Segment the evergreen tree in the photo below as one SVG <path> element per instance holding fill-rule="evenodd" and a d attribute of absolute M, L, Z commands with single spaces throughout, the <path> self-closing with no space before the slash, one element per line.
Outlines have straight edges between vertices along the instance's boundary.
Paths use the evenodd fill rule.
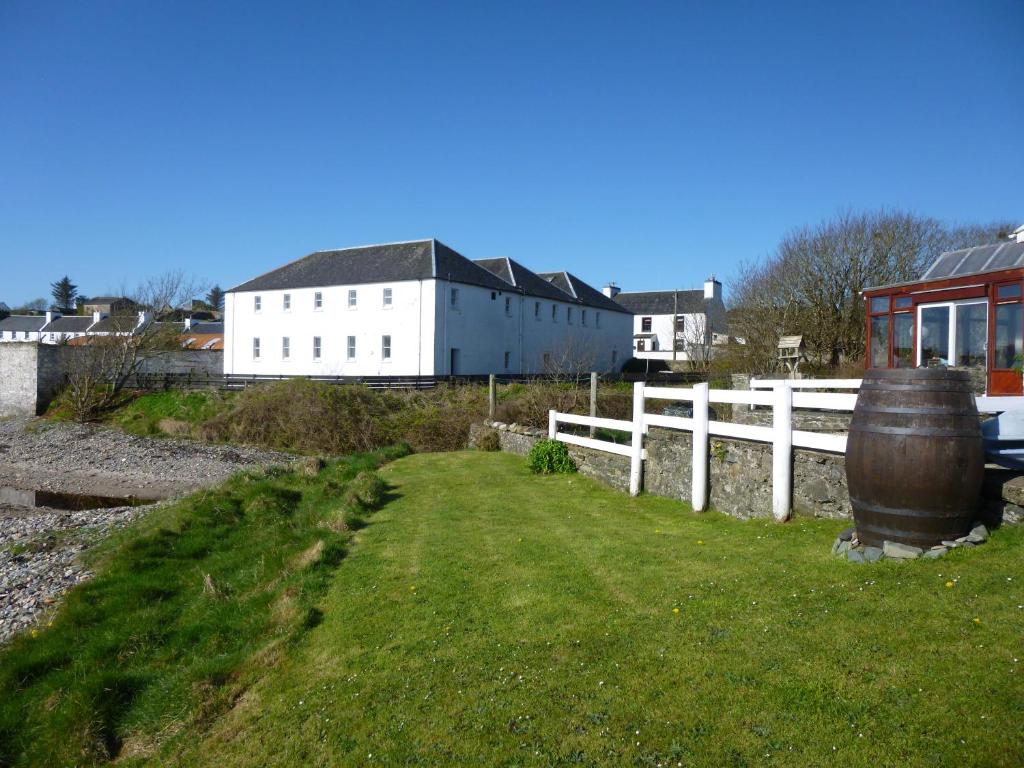
<path fill-rule="evenodd" d="M 66 274 L 62 279 L 55 283 L 51 284 L 51 294 L 57 307 L 65 311 L 69 311 L 74 304 L 77 294 L 77 286 L 71 282 L 69 277 Z"/>
<path fill-rule="evenodd" d="M 214 311 L 220 311 L 223 309 L 224 299 L 224 293 L 218 285 L 214 285 L 206 295 L 206 302 Z"/>

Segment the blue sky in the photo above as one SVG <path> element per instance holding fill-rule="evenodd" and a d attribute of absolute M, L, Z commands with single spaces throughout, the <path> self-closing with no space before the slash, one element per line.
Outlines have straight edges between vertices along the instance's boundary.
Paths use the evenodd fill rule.
<path fill-rule="evenodd" d="M 785 232 L 847 208 L 899 207 L 950 221 L 1024 220 L 1024 194 L 1019 169 L 1024 133 L 1024 1 L 943 2 L 397 3 L 4 2 L 0 4 L 0 300 L 13 304 L 48 294 L 48 284 L 67 272 L 85 293 L 106 293 L 173 266 L 226 287 L 316 249 L 435 236 L 472 258 L 508 255 L 539 271 L 565 267 L 598 286 L 611 279 L 630 290 L 694 287 L 713 271 L 728 280 L 739 262 L 767 255 Z"/>

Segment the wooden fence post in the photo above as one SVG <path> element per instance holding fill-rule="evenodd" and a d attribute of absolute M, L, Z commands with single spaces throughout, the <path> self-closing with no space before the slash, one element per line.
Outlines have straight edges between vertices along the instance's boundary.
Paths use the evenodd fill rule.
<path fill-rule="evenodd" d="M 645 401 L 643 380 L 634 384 L 633 406 L 632 443 L 629 489 L 631 497 L 639 495 L 641 486 L 642 470 L 643 442 Z"/>
<path fill-rule="evenodd" d="M 792 389 L 785 383 L 774 388 L 773 418 L 773 514 L 776 521 L 783 522 L 789 519 L 791 510 L 792 492 Z"/>
<path fill-rule="evenodd" d="M 709 434 L 709 383 L 697 383 L 693 387 L 692 467 L 691 490 L 691 504 L 694 511 L 701 512 L 706 509 L 708 498 Z"/>
<path fill-rule="evenodd" d="M 557 429 L 556 410 L 550 408 L 549 413 L 549 419 L 548 438 L 553 440 L 556 439 Z"/>
<path fill-rule="evenodd" d="M 598 379 L 597 372 L 590 372 L 590 416 L 594 419 L 597 415 Z M 591 424 L 589 431 L 590 438 L 596 438 L 596 427 Z"/>
<path fill-rule="evenodd" d="M 495 374 L 491 373 L 488 380 L 489 392 L 488 406 L 489 410 L 489 420 L 493 422 L 495 420 L 496 406 L 496 379 Z"/>

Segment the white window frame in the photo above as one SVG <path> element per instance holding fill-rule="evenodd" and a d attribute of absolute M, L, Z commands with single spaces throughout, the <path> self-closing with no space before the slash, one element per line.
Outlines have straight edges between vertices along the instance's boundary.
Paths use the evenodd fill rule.
<path fill-rule="evenodd" d="M 321 360 L 322 350 L 322 337 L 318 336 L 313 336 L 313 347 L 312 356 L 313 360 L 317 362 Z"/>
<path fill-rule="evenodd" d="M 286 312 L 290 312 L 291 308 L 291 293 L 284 293 L 282 296 L 282 309 Z"/>
<path fill-rule="evenodd" d="M 552 304 L 552 308 L 551 319 L 552 323 L 557 323 L 558 321 L 557 315 L 558 315 L 558 304 Z"/>
<path fill-rule="evenodd" d="M 535 301 L 534 312 L 534 317 L 537 322 L 541 320 L 541 301 Z"/>
<path fill-rule="evenodd" d="M 353 361 L 356 359 L 357 349 L 356 345 L 357 343 L 356 336 L 352 335 L 346 337 L 346 361 Z"/>
<path fill-rule="evenodd" d="M 382 306 L 386 309 L 391 309 L 393 306 L 393 289 L 390 287 L 386 287 L 382 289 Z"/>
<path fill-rule="evenodd" d="M 455 309 L 459 308 L 460 293 L 459 288 L 451 287 L 450 289 L 449 304 L 450 308 Z"/>
<path fill-rule="evenodd" d="M 261 359 L 261 342 L 260 337 L 253 337 L 252 352 L 253 360 L 257 361 Z"/>
<path fill-rule="evenodd" d="M 357 289 L 348 289 L 347 296 L 347 309 L 352 310 L 357 309 L 358 305 L 358 296 Z"/>
<path fill-rule="evenodd" d="M 504 297 L 505 303 L 505 314 L 508 318 L 512 316 L 512 300 L 510 296 Z"/>
<path fill-rule="evenodd" d="M 322 310 L 323 306 L 323 293 L 320 291 L 315 291 L 314 296 L 313 307 L 314 311 L 318 311 Z"/>
<path fill-rule="evenodd" d="M 581 309 L 581 326 L 587 326 L 587 313 L 586 309 Z"/>
<path fill-rule="evenodd" d="M 290 337 L 284 336 L 286 337 L 282 337 L 282 347 L 281 351 L 282 355 L 282 360 L 286 361 L 290 360 Z"/>
<path fill-rule="evenodd" d="M 567 310 L 567 325 L 573 325 L 572 312 L 573 307 L 568 305 Z"/>
<path fill-rule="evenodd" d="M 253 307 L 254 313 L 260 313 L 262 310 L 262 299 L 261 295 L 256 295 L 252 298 L 254 298 Z"/>
<path fill-rule="evenodd" d="M 381 338 L 381 359 L 385 362 L 390 362 L 392 354 L 392 338 L 390 334 L 384 334 Z"/>
<path fill-rule="evenodd" d="M 976 304 L 984 305 L 986 309 L 986 330 L 988 331 L 990 320 L 989 314 L 991 310 L 988 299 L 984 297 L 977 298 L 919 304 L 916 308 L 916 341 L 915 358 L 917 367 L 923 365 L 922 354 L 923 343 L 922 324 L 922 311 L 929 308 L 948 307 L 950 311 L 948 321 L 949 356 L 948 365 L 955 365 L 958 355 L 956 332 L 956 325 L 957 307 Z M 986 334 L 985 351 L 985 370 L 988 371 L 990 350 L 987 336 Z"/>

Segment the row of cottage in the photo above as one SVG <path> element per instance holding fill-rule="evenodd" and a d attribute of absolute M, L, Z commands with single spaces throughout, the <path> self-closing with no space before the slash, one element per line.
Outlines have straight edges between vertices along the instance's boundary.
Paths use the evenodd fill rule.
<path fill-rule="evenodd" d="M 711 278 L 702 290 L 623 293 L 612 283 L 599 291 L 567 271 L 536 273 L 511 258 L 471 260 L 435 239 L 315 252 L 250 280 L 226 292 L 223 320 L 224 373 L 249 375 L 438 376 L 493 373 L 530 374 L 572 369 L 618 371 L 631 356 L 687 361 L 727 334 L 721 284 Z M 139 333 L 149 321 L 144 312 L 135 317 L 10 317 L 0 322 L 0 340 L 36 340 L 49 344 L 107 331 L 108 326 L 119 322 L 118 332 Z"/>

